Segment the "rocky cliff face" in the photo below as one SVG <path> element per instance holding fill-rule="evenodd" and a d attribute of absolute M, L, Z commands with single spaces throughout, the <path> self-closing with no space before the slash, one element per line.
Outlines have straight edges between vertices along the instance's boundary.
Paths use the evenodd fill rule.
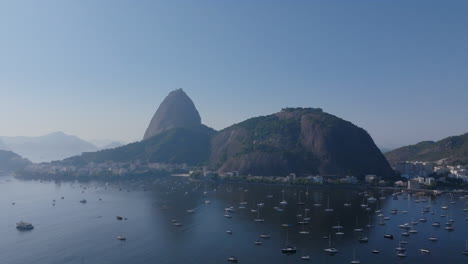
<path fill-rule="evenodd" d="M 351 123 L 324 112 L 320 109 L 306 108 L 290 108 L 269 116 L 253 118 L 220 131 L 212 140 L 210 163 L 221 172 L 238 171 L 242 174 L 263 175 L 285 175 L 292 172 L 300 174 L 345 175 L 353 175 L 376 174 L 383 176 L 392 176 L 393 172 L 386 160 L 367 132 Z"/>
<path fill-rule="evenodd" d="M 449 137 L 436 142 L 430 141 L 424 141 L 413 145 L 405 146 L 386 153 L 385 155 L 390 164 L 394 165 L 399 162 L 404 161 L 431 161 L 452 165 L 468 164 L 468 132 L 462 135 Z"/>
<path fill-rule="evenodd" d="M 163 100 L 153 117 L 144 135 L 144 140 L 148 139 L 173 128 L 187 128 L 191 129 L 201 126 L 201 118 L 193 102 L 181 88 L 177 90 L 173 91 Z"/>

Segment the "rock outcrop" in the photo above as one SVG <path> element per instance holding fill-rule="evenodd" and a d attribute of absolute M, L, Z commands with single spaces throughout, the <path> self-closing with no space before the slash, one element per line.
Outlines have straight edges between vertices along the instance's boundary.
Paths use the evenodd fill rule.
<path fill-rule="evenodd" d="M 158 108 L 151 121 L 144 135 L 144 140 L 148 139 L 173 128 L 198 128 L 201 124 L 201 117 L 193 102 L 182 89 L 178 89 L 171 92 L 163 101 Z"/>
<path fill-rule="evenodd" d="M 303 174 L 342 175 L 356 175 L 375 174 L 383 176 L 390 176 L 394 173 L 385 158 L 366 131 L 349 122 L 324 112 L 320 109 L 308 108 L 287 108 L 280 112 L 272 115 L 253 118 L 222 130 L 212 139 L 210 163 L 221 172 L 236 171 L 243 175 L 256 175 L 273 176 L 286 175 L 290 173 Z"/>

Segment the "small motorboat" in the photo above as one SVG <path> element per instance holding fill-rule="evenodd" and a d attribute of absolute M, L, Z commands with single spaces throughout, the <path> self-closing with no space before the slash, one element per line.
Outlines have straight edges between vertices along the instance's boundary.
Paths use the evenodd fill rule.
<path fill-rule="evenodd" d="M 358 240 L 360 243 L 367 243 L 368 241 L 368 237 L 359 237 Z"/>
<path fill-rule="evenodd" d="M 282 253 L 289 255 L 294 254 L 298 251 L 297 250 L 296 247 L 288 246 L 287 247 L 282 249 Z"/>
<path fill-rule="evenodd" d="M 386 234 L 385 233 L 384 238 L 391 239 L 393 240 L 394 236 L 390 234 Z"/>
<path fill-rule="evenodd" d="M 235 257 L 233 256 L 230 257 L 226 260 L 231 263 L 237 263 L 238 261 L 239 260 Z"/>
<path fill-rule="evenodd" d="M 325 252 L 330 254 L 334 254 L 338 253 L 338 250 L 335 248 L 328 248 L 324 249 Z"/>
<path fill-rule="evenodd" d="M 430 254 L 430 250 L 426 249 L 420 249 L 420 252 L 423 254 Z"/>
<path fill-rule="evenodd" d="M 34 226 L 30 223 L 22 221 L 21 221 L 17 223 L 16 224 L 16 228 L 19 230 L 30 230 L 34 229 Z"/>
<path fill-rule="evenodd" d="M 126 237 L 122 236 L 118 236 L 117 239 L 118 240 L 122 241 L 126 241 Z"/>

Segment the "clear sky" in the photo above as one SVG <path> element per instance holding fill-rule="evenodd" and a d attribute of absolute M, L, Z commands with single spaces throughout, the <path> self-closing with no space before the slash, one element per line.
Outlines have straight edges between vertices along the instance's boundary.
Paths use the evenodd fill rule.
<path fill-rule="evenodd" d="M 393 147 L 425 140 L 434 140 L 468 131 L 468 1 L 395 0 L 391 1 L 351 1 L 219 0 L 155 1 L 82 0 L 30 1 L 0 1 L 0 135 L 40 135 L 55 131 L 62 131 L 88 139 L 118 139 L 128 141 L 140 139 L 158 105 L 170 90 L 182 87 L 195 102 L 204 123 L 218 130 L 249 117 L 270 114 L 288 106 L 302 106 L 321 107 L 326 111 L 350 121 L 366 129 L 380 146 Z"/>

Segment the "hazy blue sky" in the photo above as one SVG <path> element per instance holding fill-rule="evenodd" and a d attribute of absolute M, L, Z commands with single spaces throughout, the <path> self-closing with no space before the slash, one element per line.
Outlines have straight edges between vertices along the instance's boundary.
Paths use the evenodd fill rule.
<path fill-rule="evenodd" d="M 318 107 L 365 128 L 379 145 L 391 147 L 468 132 L 468 1 L 394 1 L 332 1 L 217 0 L 209 1 L 150 1 L 84 0 L 30 1 L 0 1 L 0 135 L 39 135 L 58 130 L 87 139 L 105 138 L 129 140 L 140 139 L 158 105 L 170 90 L 182 87 L 194 101 L 205 124 L 220 129 L 249 117 L 273 113 L 286 106 L 307 106 Z"/>

